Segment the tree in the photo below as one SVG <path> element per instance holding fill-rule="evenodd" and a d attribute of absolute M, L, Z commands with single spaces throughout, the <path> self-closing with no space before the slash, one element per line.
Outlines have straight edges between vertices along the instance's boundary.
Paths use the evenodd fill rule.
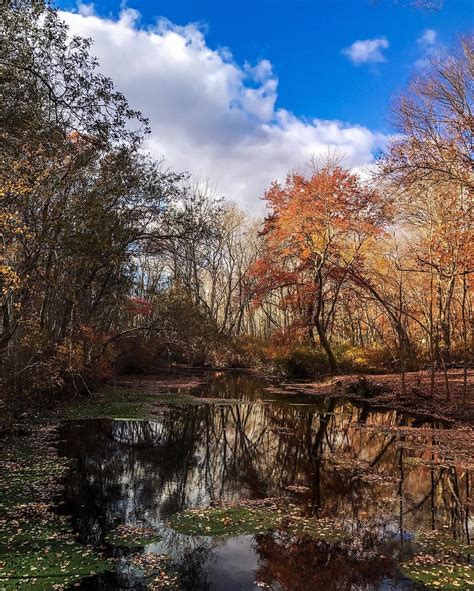
<path fill-rule="evenodd" d="M 140 148 L 148 128 L 146 119 L 138 112 L 130 108 L 124 96 L 114 89 L 112 81 L 97 71 L 97 63 L 90 53 L 91 41 L 70 36 L 66 25 L 49 5 L 38 0 L 13 0 L 1 4 L 0 84 L 0 135 L 1 139 L 0 168 L 2 213 L 1 290 L 2 319 L 0 342 L 4 350 L 4 359 L 16 368 L 9 376 L 21 376 L 42 388 L 48 381 L 83 380 L 78 374 L 80 368 L 91 370 L 105 342 L 129 327 L 120 325 L 121 312 L 133 291 L 138 253 L 169 241 L 173 203 L 180 198 L 182 175 L 163 170 L 161 164 L 143 153 Z"/>
<path fill-rule="evenodd" d="M 393 118 L 398 137 L 392 141 L 388 152 L 380 161 L 382 176 L 401 191 L 408 191 L 422 183 L 441 187 L 441 191 L 454 187 L 472 193 L 474 186 L 472 173 L 474 148 L 473 135 L 473 114 L 474 40 L 473 36 L 461 37 L 459 47 L 431 58 L 429 66 L 413 77 L 407 89 L 403 92 L 394 105 Z"/>
<path fill-rule="evenodd" d="M 379 178 L 397 201 L 397 222 L 409 238 L 406 248 L 410 261 L 409 267 L 404 269 L 414 275 L 421 274 L 426 300 L 423 311 L 417 315 L 429 338 L 429 353 L 432 369 L 432 393 L 434 388 L 434 373 L 436 364 L 441 363 L 445 371 L 447 399 L 450 395 L 446 366 L 452 361 L 454 334 L 463 342 L 465 374 L 464 381 L 466 390 L 467 355 L 468 347 L 468 318 L 472 318 L 469 299 L 470 277 L 474 271 L 473 226 L 473 128 L 473 98 L 474 53 L 473 36 L 461 37 L 458 47 L 433 56 L 428 67 L 417 74 L 395 104 L 393 113 L 395 126 L 400 135 L 392 141 L 387 152 L 379 161 Z"/>
<path fill-rule="evenodd" d="M 254 267 L 254 273 L 258 280 L 257 301 L 261 302 L 265 296 L 278 290 L 285 289 L 285 295 L 279 305 L 290 307 L 294 318 L 293 324 L 304 331 L 309 342 L 314 344 L 314 328 L 325 352 L 332 371 L 339 372 L 338 362 L 332 349 L 328 333 L 336 312 L 336 306 L 344 283 L 348 281 L 356 270 L 364 266 L 365 253 L 374 239 L 383 231 L 386 207 L 377 192 L 363 185 L 357 176 L 329 162 L 309 176 L 298 173 L 289 173 L 284 186 L 275 182 L 265 194 L 265 199 L 270 209 L 270 214 L 266 219 L 263 231 L 265 242 L 265 251 Z"/>

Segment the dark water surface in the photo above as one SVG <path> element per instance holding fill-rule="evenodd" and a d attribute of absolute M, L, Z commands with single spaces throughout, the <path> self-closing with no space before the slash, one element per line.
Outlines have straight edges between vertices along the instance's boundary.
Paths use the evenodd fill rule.
<path fill-rule="evenodd" d="M 142 551 L 171 554 L 183 590 L 247 591 L 262 588 L 278 590 L 322 590 L 355 591 L 424 589 L 403 577 L 398 563 L 414 554 L 414 533 L 421 529 L 441 529 L 457 539 L 466 540 L 468 529 L 469 474 L 463 469 L 439 464 L 430 434 L 423 440 L 383 427 L 412 426 L 422 434 L 426 427 L 438 426 L 390 411 L 383 412 L 333 399 L 308 403 L 308 397 L 281 398 L 264 391 L 261 382 L 244 374 L 216 374 L 200 395 L 207 397 L 241 400 L 240 404 L 207 404 L 166 409 L 152 421 L 116 420 L 89 420 L 65 423 L 61 430 L 60 453 L 75 460 L 64 492 L 65 512 L 73 516 L 73 526 L 83 542 L 100 545 L 109 531 L 121 523 L 159 528 L 164 539 Z M 187 508 L 208 505 L 221 500 L 254 499 L 287 496 L 303 507 L 306 515 L 342 520 L 351 533 L 350 543 L 331 544 L 276 534 L 230 537 L 193 537 L 179 534 L 165 525 L 173 514 Z M 127 562 L 127 553 L 115 549 L 115 555 L 121 557 L 116 572 L 83 581 L 77 589 L 145 589 L 144 584 Z"/>

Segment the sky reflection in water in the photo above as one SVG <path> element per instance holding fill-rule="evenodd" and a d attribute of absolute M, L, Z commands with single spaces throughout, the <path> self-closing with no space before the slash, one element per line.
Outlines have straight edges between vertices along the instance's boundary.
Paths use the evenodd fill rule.
<path fill-rule="evenodd" d="M 248 375 L 230 374 L 215 377 L 201 394 L 205 396 L 242 400 L 241 404 L 189 406 L 167 410 L 153 421 L 125 421 L 97 420 L 66 423 L 61 430 L 61 452 L 76 461 L 65 485 L 65 511 L 73 516 L 73 524 L 83 542 L 99 544 L 110 530 L 123 523 L 158 527 L 164 539 L 144 550 L 170 554 L 179 572 L 183 590 L 257 590 L 256 582 L 265 583 L 273 590 L 378 590 L 419 588 L 403 578 L 396 564 L 413 553 L 412 534 L 420 529 L 443 528 L 458 539 L 466 539 L 468 517 L 464 509 L 471 484 L 465 471 L 436 464 L 436 451 L 428 434 L 422 444 L 401 433 L 380 431 L 379 427 L 408 426 L 420 428 L 434 426 L 393 412 L 377 412 L 342 401 L 322 400 L 315 404 L 303 404 L 308 398 L 278 399 L 262 390 L 262 383 Z M 256 499 L 283 495 L 304 506 L 306 515 L 342 519 L 351 531 L 351 542 L 339 546 L 276 534 L 220 538 L 182 536 L 165 526 L 173 514 L 189 507 L 209 505 L 220 500 Z M 118 573 L 82 582 L 80 589 L 143 589 L 142 583 L 123 563 Z"/>

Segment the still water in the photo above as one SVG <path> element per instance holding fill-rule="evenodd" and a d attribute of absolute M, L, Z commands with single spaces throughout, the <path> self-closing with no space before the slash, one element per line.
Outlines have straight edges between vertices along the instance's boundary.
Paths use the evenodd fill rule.
<path fill-rule="evenodd" d="M 73 460 L 73 468 L 65 484 L 64 511 L 73 517 L 73 525 L 82 542 L 100 546 L 108 532 L 120 524 L 159 528 L 163 540 L 139 551 L 170 554 L 182 590 L 248 591 L 263 588 L 288 591 L 339 590 L 361 591 L 426 589 L 405 579 L 398 565 L 415 551 L 414 535 L 418 530 L 441 529 L 457 540 L 469 540 L 469 514 L 470 474 L 461 466 L 440 462 L 429 427 L 440 426 L 391 411 L 377 411 L 342 400 L 312 400 L 307 397 L 271 395 L 260 381 L 245 374 L 214 374 L 198 395 L 229 400 L 229 404 L 217 403 L 167 408 L 152 421 L 116 420 L 90 420 L 65 423 L 61 430 L 60 452 Z M 350 540 L 340 545 L 275 534 L 224 537 L 184 536 L 166 526 L 172 515 L 190 507 L 207 506 L 223 500 L 256 499 L 285 496 L 302 507 L 305 515 L 342 520 L 351 533 Z M 114 549 L 119 564 L 115 572 L 90 578 L 74 588 L 97 590 L 145 589 L 144 582 L 128 562 L 128 551 Z"/>

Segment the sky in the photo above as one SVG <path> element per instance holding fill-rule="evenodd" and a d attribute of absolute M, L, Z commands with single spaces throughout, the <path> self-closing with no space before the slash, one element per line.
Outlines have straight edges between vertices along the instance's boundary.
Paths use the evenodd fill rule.
<path fill-rule="evenodd" d="M 474 0 L 433 0 L 441 6 L 437 11 L 413 8 L 408 0 L 132 0 L 98 0 L 94 4 L 69 0 L 55 1 L 72 32 L 94 39 L 93 53 L 98 57 L 103 72 L 112 77 L 118 89 L 126 95 L 132 107 L 140 109 L 150 120 L 152 131 L 145 148 L 176 170 L 186 170 L 215 188 L 215 192 L 251 211 L 262 211 L 262 194 L 273 180 L 283 180 L 287 171 L 304 166 L 313 156 L 322 157 L 329 152 L 337 152 L 349 168 L 363 172 L 373 161 L 375 154 L 386 146 L 393 131 L 390 125 L 389 109 L 392 99 L 401 91 L 412 74 L 425 68 L 429 56 L 452 45 L 458 33 L 473 32 Z"/>

